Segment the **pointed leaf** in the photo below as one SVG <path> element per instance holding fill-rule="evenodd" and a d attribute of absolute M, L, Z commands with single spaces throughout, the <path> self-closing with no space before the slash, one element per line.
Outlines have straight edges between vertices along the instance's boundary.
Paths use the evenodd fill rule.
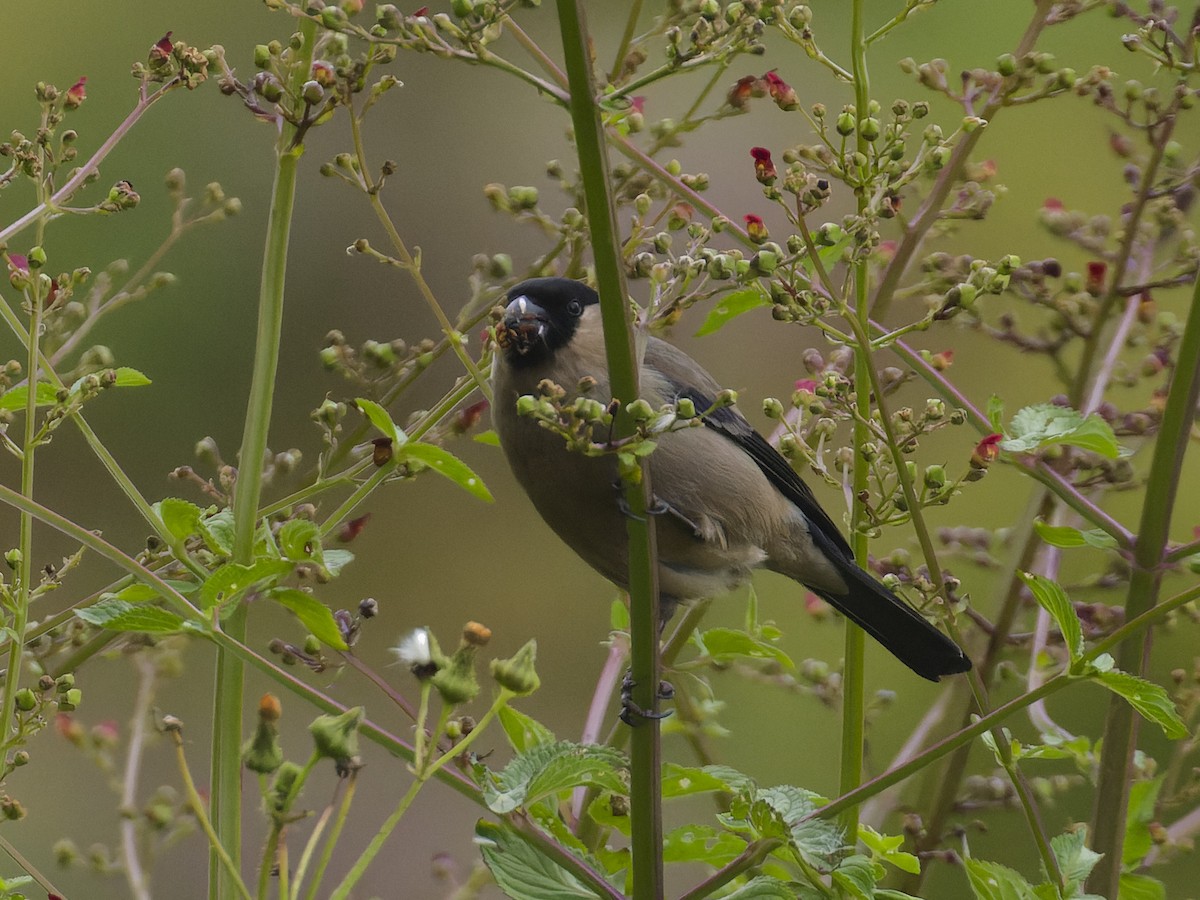
<path fill-rule="evenodd" d="M 727 628 L 713 628 L 693 636 L 693 640 L 702 652 L 717 662 L 729 662 L 744 658 L 772 660 L 790 670 L 795 670 L 795 665 L 788 654 L 780 648 L 766 641 L 756 638 L 742 630 Z"/>
<path fill-rule="evenodd" d="M 346 566 L 354 560 L 354 554 L 349 550 L 337 548 L 323 550 L 322 561 L 324 569 L 332 577 L 336 578 Z"/>
<path fill-rule="evenodd" d="M 185 629 L 185 620 L 173 612 L 151 604 L 140 603 L 136 604 L 114 597 L 99 601 L 91 606 L 75 609 L 76 618 L 111 631 L 162 634 L 177 633 Z"/>
<path fill-rule="evenodd" d="M 322 562 L 323 551 L 319 527 L 315 522 L 305 519 L 293 519 L 288 521 L 280 528 L 278 539 L 281 554 L 287 559 L 298 562 L 307 561 Z"/>
<path fill-rule="evenodd" d="M 723 792 L 733 792 L 739 789 L 742 785 L 734 786 L 722 776 L 723 770 L 717 767 L 688 767 L 668 762 L 663 765 L 662 792 L 663 799 L 667 799 L 704 793 Z"/>
<path fill-rule="evenodd" d="M 231 555 L 235 529 L 232 509 L 226 508 L 202 520 L 199 525 L 199 531 L 209 549 L 218 555 L 227 557 Z"/>
<path fill-rule="evenodd" d="M 1122 849 L 1122 863 L 1134 869 L 1150 851 L 1154 845 L 1154 835 L 1150 832 L 1149 824 L 1157 819 L 1157 809 L 1158 799 L 1164 780 L 1163 776 L 1134 782 L 1130 788 L 1125 834 Z"/>
<path fill-rule="evenodd" d="M 534 803 L 552 794 L 582 785 L 593 786 L 619 793 L 628 793 L 624 775 L 625 759 L 617 750 L 595 745 L 581 745 L 561 741 L 536 745 L 516 757 L 483 788 L 484 801 L 493 812 L 503 814 Z"/>
<path fill-rule="evenodd" d="M 505 705 L 500 708 L 498 717 L 510 744 L 518 753 L 522 753 L 540 744 L 553 743 L 556 739 L 549 729 L 529 716 L 516 710 L 510 705 Z"/>
<path fill-rule="evenodd" d="M 1069 885 L 1081 886 L 1103 855 L 1095 852 L 1086 846 L 1088 830 L 1086 826 L 1080 826 L 1077 830 L 1058 835 L 1051 839 L 1051 846 L 1062 873 Z"/>
<path fill-rule="evenodd" d="M 1145 719 L 1159 725 L 1169 739 L 1177 740 L 1190 736 L 1187 726 L 1179 715 L 1173 702 L 1163 687 L 1128 673 L 1113 669 L 1109 671 L 1096 673 L 1090 676 L 1113 692 L 1124 698 Z"/>
<path fill-rule="evenodd" d="M 1084 531 L 1068 526 L 1051 526 L 1040 520 L 1035 520 L 1034 526 L 1037 533 L 1046 544 L 1061 548 L 1072 548 L 1084 546 L 1088 546 L 1099 549 L 1115 549 L 1118 545 L 1116 538 L 1100 529 L 1091 529 Z"/>
<path fill-rule="evenodd" d="M 1120 874 L 1118 900 L 1167 900 L 1165 885 L 1159 880 L 1147 875 L 1124 873 Z"/>
<path fill-rule="evenodd" d="M 413 442 L 405 446 L 403 452 L 405 458 L 417 460 L 462 487 L 475 496 L 487 502 L 493 502 L 493 497 L 480 478 L 464 463 L 452 454 L 440 447 L 430 444 Z"/>
<path fill-rule="evenodd" d="M 971 889 L 977 900 L 1041 900 L 1034 887 L 1015 870 L 1001 864 L 967 857 L 964 861 Z"/>
<path fill-rule="evenodd" d="M 28 391 L 27 384 L 12 388 L 0 396 L 0 410 L 12 411 L 23 410 L 26 406 Z M 36 391 L 37 406 L 57 405 L 57 389 L 47 382 L 38 381 Z"/>
<path fill-rule="evenodd" d="M 489 429 L 474 435 L 473 440 L 478 443 L 490 446 L 499 447 L 500 443 L 498 433 L 493 429 Z"/>
<path fill-rule="evenodd" d="M 154 505 L 155 510 L 166 529 L 178 543 L 199 532 L 202 515 L 202 511 L 196 504 L 177 498 L 165 498 Z"/>
<path fill-rule="evenodd" d="M 116 377 L 114 384 L 115 387 L 131 387 L 146 386 L 152 384 L 151 380 L 139 370 L 128 367 L 118 367 L 114 370 Z"/>
<path fill-rule="evenodd" d="M 292 563 L 285 560 L 261 559 L 250 566 L 228 563 L 215 570 L 202 584 L 200 592 L 200 604 L 202 609 L 208 610 L 217 605 L 226 605 L 246 591 L 264 582 L 274 583 L 286 575 L 291 573 L 294 567 Z"/>
<path fill-rule="evenodd" d="M 696 333 L 697 337 L 708 335 L 717 331 L 734 318 L 756 308 L 771 305 L 770 295 L 756 282 L 753 286 L 731 293 L 719 301 L 708 313 L 700 328 Z"/>
<path fill-rule="evenodd" d="M 1003 431 L 1002 422 L 1003 424 L 1004 402 L 998 395 L 994 394 L 989 397 L 986 414 L 993 431 L 998 433 Z"/>
<path fill-rule="evenodd" d="M 507 896 L 518 900 L 593 900 L 601 895 L 584 884 L 573 874 L 537 850 L 508 827 L 480 820 L 476 826 L 476 841 L 497 885 Z"/>
<path fill-rule="evenodd" d="M 855 854 L 840 861 L 831 874 L 832 879 L 847 895 L 858 900 L 873 900 L 876 883 L 884 870 L 865 856 Z"/>
<path fill-rule="evenodd" d="M 1039 575 L 1028 573 L 1020 573 L 1022 579 L 1030 589 L 1038 603 L 1051 615 L 1061 633 L 1072 664 L 1079 660 L 1083 653 L 1083 636 L 1081 624 L 1072 604 L 1061 587 L 1056 583 Z"/>
<path fill-rule="evenodd" d="M 723 895 L 723 900 L 794 900 L 802 895 L 797 893 L 796 886 L 769 876 L 761 875 L 752 879 L 744 885 L 728 894 Z"/>
<path fill-rule="evenodd" d="M 331 610 L 311 594 L 292 588 L 277 588 L 270 593 L 271 598 L 293 612 L 308 631 L 325 644 L 338 650 L 347 650 L 348 648 Z"/>
<path fill-rule="evenodd" d="M 399 447 L 406 442 L 407 437 L 401 428 L 393 422 L 389 414 L 379 403 L 363 398 L 356 398 L 355 402 L 359 409 L 368 419 L 384 436 L 392 439 L 395 447 Z"/>
<path fill-rule="evenodd" d="M 743 838 L 707 825 L 689 824 L 677 828 L 664 836 L 663 855 L 664 862 L 699 862 L 718 868 L 734 860 L 746 850 L 747 844 Z"/>
<path fill-rule="evenodd" d="M 921 868 L 918 857 L 903 850 L 904 837 L 899 835 L 893 836 L 880 834 L 868 825 L 860 823 L 858 827 L 858 838 L 871 852 L 873 858 L 887 863 L 908 873 L 916 875 L 920 874 Z"/>
<path fill-rule="evenodd" d="M 1038 404 L 1021 409 L 1014 416 L 1005 439 L 999 444 L 1002 449 L 1012 452 L 1031 452 L 1039 448 L 1059 444 L 1073 445 L 1109 458 L 1117 458 L 1122 452 L 1110 425 L 1094 413 L 1085 419 L 1077 410 L 1048 404 Z"/>

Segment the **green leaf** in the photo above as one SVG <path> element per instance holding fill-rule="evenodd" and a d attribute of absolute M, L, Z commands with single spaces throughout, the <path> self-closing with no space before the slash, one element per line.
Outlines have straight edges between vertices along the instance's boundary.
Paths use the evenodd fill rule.
<path fill-rule="evenodd" d="M 1159 794 L 1164 780 L 1164 775 L 1151 779 L 1134 782 L 1131 786 L 1122 851 L 1122 861 L 1125 866 L 1136 867 L 1150 851 L 1155 842 L 1148 825 L 1157 819 L 1157 806 Z"/>
<path fill-rule="evenodd" d="M 493 429 L 489 429 L 474 435 L 473 440 L 478 443 L 490 446 L 499 447 L 500 443 L 498 433 Z"/>
<path fill-rule="evenodd" d="M 833 882 L 849 895 L 857 900 L 873 900 L 876 883 L 883 873 L 883 869 L 866 856 L 855 854 L 840 861 L 831 874 Z"/>
<path fill-rule="evenodd" d="M 1061 587 L 1056 583 L 1039 575 L 1021 572 L 1020 577 L 1030 589 L 1038 603 L 1051 615 L 1060 631 L 1069 653 L 1070 661 L 1073 666 L 1083 655 L 1083 636 L 1081 624 L 1072 604 Z"/>
<path fill-rule="evenodd" d="M 480 478 L 463 462 L 443 448 L 428 443 L 409 443 L 403 449 L 404 458 L 416 460 L 454 482 L 478 498 L 492 503 L 493 497 Z"/>
<path fill-rule="evenodd" d="M 311 561 L 323 564 L 323 552 L 319 527 L 315 522 L 305 519 L 290 519 L 280 528 L 278 539 L 281 555 L 294 562 Z"/>
<path fill-rule="evenodd" d="M 323 550 L 322 561 L 325 571 L 333 578 L 338 577 L 346 566 L 354 560 L 354 554 L 349 550 L 337 548 Z"/>
<path fill-rule="evenodd" d="M 392 439 L 396 448 L 407 442 L 407 437 L 402 429 L 393 422 L 389 414 L 380 404 L 365 398 L 356 398 L 355 402 L 359 409 L 368 419 L 384 436 Z"/>
<path fill-rule="evenodd" d="M 1166 900 L 1167 896 L 1164 884 L 1159 880 L 1147 875 L 1125 873 L 1120 875 L 1119 884 L 1118 900 Z"/>
<path fill-rule="evenodd" d="M 668 799 L 704 793 L 723 792 L 735 792 L 743 788 L 747 780 L 743 775 L 740 783 L 734 784 L 722 776 L 730 771 L 724 767 L 690 767 L 668 762 L 663 765 L 662 788 L 663 799 Z"/>
<path fill-rule="evenodd" d="M 1073 893 L 1081 887 L 1103 855 L 1093 851 L 1086 846 L 1088 831 L 1086 826 L 1081 826 L 1077 829 L 1056 836 L 1051 839 L 1051 846 L 1062 873 Z"/>
<path fill-rule="evenodd" d="M 1111 426 L 1094 413 L 1085 419 L 1077 410 L 1046 404 L 1038 404 L 1021 409 L 1015 414 L 1005 439 L 999 445 L 1002 449 L 1012 452 L 1030 452 L 1043 447 L 1059 444 L 1076 446 L 1109 458 L 1117 458 L 1122 452 Z"/>
<path fill-rule="evenodd" d="M 1084 531 L 1068 526 L 1051 526 L 1040 520 L 1035 520 L 1034 526 L 1037 533 L 1045 543 L 1058 548 L 1073 548 L 1087 546 L 1099 549 L 1115 549 L 1118 545 L 1117 539 L 1100 529 L 1091 529 Z"/>
<path fill-rule="evenodd" d="M 697 337 L 708 335 L 717 331 L 734 318 L 756 308 L 771 305 L 770 295 L 756 282 L 751 286 L 731 293 L 718 302 L 708 313 L 700 328 L 696 333 Z"/>
<path fill-rule="evenodd" d="M 723 895 L 723 900 L 796 900 L 798 895 L 796 886 L 769 876 L 761 875 L 755 877 L 741 887 L 728 894 Z"/>
<path fill-rule="evenodd" d="M 153 506 L 164 526 L 176 542 L 180 542 L 200 531 L 200 524 L 203 512 L 196 504 L 177 498 L 165 498 Z"/>
<path fill-rule="evenodd" d="M 614 631 L 628 631 L 630 628 L 630 619 L 629 610 L 626 604 L 620 599 L 614 599 L 610 606 L 610 629 Z"/>
<path fill-rule="evenodd" d="M 162 634 L 178 633 L 184 629 L 186 620 L 172 612 L 151 604 L 135 604 L 111 596 L 92 605 L 74 610 L 76 617 L 84 621 L 111 631 Z"/>
<path fill-rule="evenodd" d="M 1168 739 L 1178 740 L 1189 736 L 1187 726 L 1179 715 L 1174 704 L 1163 687 L 1122 671 L 1114 670 L 1094 673 L 1090 676 L 1113 692 L 1124 698 L 1142 717 L 1160 726 Z"/>
<path fill-rule="evenodd" d="M 994 432 L 1002 432 L 1003 415 L 1004 411 L 1004 402 L 998 395 L 994 394 L 989 397 L 986 413 L 987 418 Z"/>
<path fill-rule="evenodd" d="M 225 508 L 199 522 L 199 531 L 206 544 L 211 551 L 221 556 L 227 557 L 231 555 L 235 531 L 234 517 L 231 509 Z"/>
<path fill-rule="evenodd" d="M 560 865 L 541 853 L 510 828 L 481 820 L 476 825 L 475 835 L 485 862 L 498 886 L 507 896 L 516 900 L 571 900 L 578 897 L 587 900 L 601 896 Z"/>
<path fill-rule="evenodd" d="M 26 405 L 28 394 L 28 388 L 26 384 L 13 388 L 0 395 L 0 410 L 12 411 L 23 410 Z M 37 406 L 57 405 L 57 389 L 47 382 L 38 381 L 36 391 L 36 398 Z"/>
<path fill-rule="evenodd" d="M 745 840 L 733 834 L 703 824 L 688 824 L 673 830 L 664 836 L 663 855 L 664 862 L 700 862 L 718 868 L 737 858 L 748 847 Z"/>
<path fill-rule="evenodd" d="M 840 829 L 832 823 L 817 819 L 802 821 L 826 799 L 813 792 L 789 785 L 782 785 L 759 790 L 751 803 L 746 820 L 761 837 L 780 837 L 788 840 L 795 852 L 809 865 L 824 873 L 830 872 L 843 852 L 843 843 Z"/>
<path fill-rule="evenodd" d="M 860 823 L 858 827 L 858 838 L 871 852 L 872 858 L 887 863 L 908 873 L 918 875 L 921 870 L 919 859 L 914 855 L 902 849 L 905 838 L 899 835 L 895 836 L 881 834 L 867 825 Z"/>
<path fill-rule="evenodd" d="M 504 705 L 499 710 L 498 717 L 511 746 L 520 754 L 540 744 L 555 742 L 555 736 L 548 728 L 527 715 L 516 710 L 510 705 Z"/>
<path fill-rule="evenodd" d="M 1002 864 L 969 858 L 965 858 L 964 862 L 970 886 L 974 895 L 977 900 L 1041 900 L 1033 885 L 1016 871 Z"/>
<path fill-rule="evenodd" d="M 311 594 L 292 588 L 277 588 L 268 594 L 271 598 L 294 613 L 307 630 L 325 644 L 338 650 L 347 650 L 348 646 L 345 641 L 330 609 Z"/>
<path fill-rule="evenodd" d="M 761 640 L 741 630 L 728 628 L 714 628 L 703 632 L 697 632 L 692 639 L 697 645 L 701 652 L 719 663 L 730 662 L 744 658 L 773 660 L 791 671 L 795 669 L 795 664 L 784 650 L 766 641 Z"/>
<path fill-rule="evenodd" d="M 561 741 L 535 745 L 512 760 L 483 787 L 483 795 L 488 808 L 498 814 L 505 814 L 523 806 L 529 806 L 541 799 L 581 785 L 628 794 L 625 776 L 626 760 L 617 750 L 597 745 L 582 745 Z"/>
<path fill-rule="evenodd" d="M 586 814 L 601 828 L 612 829 L 627 838 L 631 836 L 632 823 L 627 808 L 627 801 L 622 800 L 624 811 L 619 813 L 614 811 L 613 804 L 614 797 L 619 796 L 608 791 L 601 792 L 588 804 Z"/>
<path fill-rule="evenodd" d="M 118 367 L 114 370 L 116 377 L 114 384 L 115 387 L 133 387 L 146 386 L 152 384 L 151 380 L 139 370 L 128 367 Z"/>
<path fill-rule="evenodd" d="M 208 610 L 215 606 L 229 604 L 246 591 L 264 582 L 274 583 L 284 576 L 291 573 L 294 567 L 292 563 L 285 560 L 261 559 L 249 566 L 228 563 L 213 571 L 202 585 L 200 591 L 200 605 L 203 610 Z"/>

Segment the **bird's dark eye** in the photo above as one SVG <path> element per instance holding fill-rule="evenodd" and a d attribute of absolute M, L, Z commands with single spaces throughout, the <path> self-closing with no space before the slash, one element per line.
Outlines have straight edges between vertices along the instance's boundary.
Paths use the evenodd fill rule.
<path fill-rule="evenodd" d="M 578 317 L 582 314 L 583 308 L 582 304 L 577 300 L 570 300 L 565 307 L 568 314 L 574 317 Z"/>

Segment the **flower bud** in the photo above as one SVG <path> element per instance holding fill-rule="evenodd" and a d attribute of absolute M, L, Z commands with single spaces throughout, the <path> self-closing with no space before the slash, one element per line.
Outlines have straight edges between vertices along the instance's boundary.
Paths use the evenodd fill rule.
<path fill-rule="evenodd" d="M 945 486 L 946 482 L 946 474 L 943 466 L 939 465 L 930 465 L 925 469 L 924 476 L 924 483 L 926 487 L 932 490 L 939 490 Z"/>
<path fill-rule="evenodd" d="M 314 741 L 315 751 L 319 756 L 336 760 L 345 760 L 358 754 L 358 744 L 357 729 L 364 716 L 364 710 L 362 706 L 352 708 L 337 716 L 327 715 L 320 716 L 310 724 L 309 729 Z M 279 777 L 283 775 L 282 770 Z"/>
<path fill-rule="evenodd" d="M 432 684 L 438 691 L 444 703 L 450 706 L 456 706 L 470 702 L 478 694 L 479 686 L 476 676 L 474 662 L 476 646 L 469 644 L 464 644 L 451 656 L 446 666 L 438 670 L 430 680 Z"/>
<path fill-rule="evenodd" d="M 36 708 L 38 704 L 38 698 L 36 693 L 32 690 L 28 688 L 22 688 L 16 692 L 15 699 L 16 708 L 23 712 L 29 712 Z"/>
<path fill-rule="evenodd" d="M 540 687 L 540 680 L 536 671 L 536 640 L 531 639 L 509 659 L 504 660 L 496 659 L 491 662 L 490 669 L 493 678 L 503 688 L 519 696 L 529 695 Z"/>

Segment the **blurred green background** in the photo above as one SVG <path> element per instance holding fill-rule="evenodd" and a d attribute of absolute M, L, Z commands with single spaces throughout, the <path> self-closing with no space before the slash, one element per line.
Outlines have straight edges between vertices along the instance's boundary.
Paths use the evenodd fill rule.
<path fill-rule="evenodd" d="M 209 83 L 192 93 L 176 92 L 150 111 L 103 165 L 100 185 L 128 178 L 143 197 L 137 210 L 106 219 L 63 219 L 51 225 L 46 242 L 52 271 L 125 259 L 138 266 L 167 234 L 170 208 L 162 178 L 173 166 L 185 169 L 192 197 L 214 180 L 243 202 L 243 215 L 191 233 L 160 266 L 178 275 L 177 285 L 103 322 L 92 338 L 153 378 L 153 387 L 106 396 L 89 408 L 88 418 L 145 495 L 199 497 L 166 477 L 209 434 L 231 460 L 238 446 L 251 363 L 260 262 L 272 170 L 273 131 Z M 497 503 L 482 506 L 445 481 L 425 478 L 378 493 L 370 502 L 371 524 L 354 546 L 358 562 L 320 594 L 330 605 L 352 607 L 365 595 L 378 598 L 383 612 L 368 628 L 358 653 L 379 668 L 402 631 L 427 623 L 446 645 L 469 618 L 492 626 L 494 655 L 505 655 L 536 636 L 544 689 L 520 705 L 563 737 L 577 737 L 605 650 L 612 589 L 574 558 L 535 517 L 495 449 L 464 441 L 453 446 L 491 486 Z M 422 248 L 425 276 L 447 309 L 461 305 L 473 254 L 509 252 L 519 268 L 545 249 L 536 236 L 490 210 L 480 190 L 486 182 L 537 185 L 551 214 L 568 204 L 544 173 L 547 159 L 571 160 L 564 113 L 502 73 L 403 53 L 391 69 L 404 83 L 374 112 L 365 135 L 371 159 L 399 163 L 384 198 L 407 241 Z M 312 134 L 302 164 L 291 250 L 283 352 L 270 446 L 300 448 L 311 463 L 320 447 L 308 414 L 328 393 L 341 400 L 348 389 L 320 369 L 316 353 L 332 327 L 350 340 L 436 337 L 433 321 L 405 276 L 345 251 L 358 236 L 385 243 L 364 199 L 316 169 L 351 142 L 343 119 Z M 195 46 L 223 45 L 243 79 L 251 75 L 253 45 L 290 34 L 291 19 L 252 0 L 42 2 L 23 5 L 1 35 L 0 123 L 31 134 L 37 118 L 32 85 L 42 79 L 64 88 L 87 75 L 87 103 L 70 117 L 86 158 L 136 101 L 130 65 L 167 31 Z M 1071 207 L 1110 213 L 1126 196 L 1104 118 L 1085 99 L 1066 98 L 1000 116 L 980 146 L 1008 191 L 985 222 L 966 227 L 945 244 L 981 256 L 1061 257 L 1069 270 L 1086 261 L 1036 226 L 1036 209 L 1050 196 Z M 56 839 L 115 844 L 119 812 L 107 778 L 50 730 L 32 745 L 33 762 L 6 785 L 29 808 L 29 818 L 3 833 L 72 898 L 126 896 L 123 879 L 55 869 L 50 849 Z M 715 743 L 718 757 L 768 784 L 786 782 L 836 794 L 839 714 L 813 700 L 726 677 L 716 679 L 732 738 Z M 1002 0 L 990 3 L 943 3 L 877 45 L 872 61 L 873 93 L 881 102 L 925 96 L 895 65 L 900 58 L 947 58 L 950 72 L 991 63 L 1017 43 L 1032 4 Z M 437 855 L 466 873 L 476 858 L 470 834 L 479 809 L 436 785 L 427 790 L 355 895 L 431 899 L 449 893 L 431 872 Z M 755 421 L 760 397 L 789 394 L 805 348 L 823 345 L 811 330 L 775 327 L 763 309 L 705 340 L 691 339 L 703 310 L 684 320 L 673 337 L 744 398 L 743 407 Z M 750 164 L 749 146 L 782 149 L 808 139 L 805 122 L 762 101 L 750 114 L 718 123 L 671 151 L 688 171 L 711 175 L 710 199 L 733 217 L 767 211 Z M 38 499 L 127 548 L 139 547 L 146 529 L 70 427 L 39 458 Z M 1048 366 L 949 326 L 925 337 L 930 348 L 957 350 L 955 374 L 977 404 L 999 391 L 1011 410 L 1055 393 Z M 881 771 L 938 692 L 871 647 L 868 686 L 900 695 L 871 730 L 870 767 Z M 156 706 L 185 720 L 193 770 L 206 777 L 212 652 L 199 644 L 186 649 L 184 675 L 161 686 Z M 787 652 L 836 662 L 842 649 L 839 624 L 812 625 L 792 583 L 766 575 L 757 580 L 764 615 L 781 623 Z M 1096 14 L 1075 25 L 1048 31 L 1043 46 L 1080 71 L 1104 61 L 1128 76 L 1149 77 L 1145 66 L 1119 46 L 1120 24 Z M 405 766 L 366 745 L 362 789 L 334 871 L 345 867 L 406 787 Z M 1000 528 L 1022 512 L 1030 485 L 1000 466 L 934 522 Z M 135 671 L 128 658 L 90 663 L 78 676 L 86 699 L 77 716 L 88 725 L 112 718 L 126 732 Z M 775 67 L 805 102 L 841 108 L 849 93 L 795 49 L 772 43 L 767 57 L 736 62 L 729 80 Z M 983 813 L 969 837 L 972 854 L 1038 874 L 1035 854 L 1014 814 Z M 203 897 L 207 855 L 195 835 L 156 861 L 155 897 Z M 310 676 L 317 686 L 403 734 L 404 719 L 355 674 Z M 1054 716 L 1077 732 L 1098 736 L 1105 699 L 1087 687 L 1050 704 Z M 647 89 L 646 120 L 683 114 L 705 73 Z M 844 59 L 848 11 L 839 0 L 817 0 L 815 26 L 824 49 Z M 628 3 L 596 0 L 590 9 L 599 59 L 611 58 Z M 393 410 L 398 421 L 440 395 L 457 373 L 449 356 Z M 964 428 L 927 443 L 920 461 L 964 466 L 975 438 Z M 139 799 L 177 778 L 169 746 L 153 742 L 146 755 Z M 285 695 L 284 749 L 303 759 L 312 710 Z M 1046 809 L 1051 833 L 1089 816 L 1090 791 L 1080 786 Z M 38 614 L 47 615 L 112 578 L 111 570 L 87 565 Z M 552 56 L 560 55 L 554 10 L 549 3 L 519 19 Z M 982 609 L 994 603 L 989 573 L 956 560 L 952 566 Z M 942 865 L 928 881 L 929 896 L 956 898 L 968 893 L 963 872 Z M 297 634 L 286 617 L 253 616 L 252 641 Z M 1191 630 L 1160 642 L 1158 659 L 1187 665 Z M 5 222 L 26 212 L 32 195 L 20 184 L 0 195 Z M 73 549 L 44 529 L 37 534 L 38 565 Z M 1101 557 L 1081 550 L 1068 559 L 1067 580 L 1091 573 Z M 262 822 L 252 798 L 246 808 L 246 850 L 256 853 Z M 745 607 L 743 594 L 716 605 L 714 619 L 736 623 Z M 322 806 L 334 780 L 330 771 L 307 788 L 309 806 Z M 1136 522 L 1137 496 L 1114 497 L 1109 507 L 1127 523 Z M 0 509 L 0 545 L 16 543 L 16 516 Z M 932 96 L 935 118 L 950 131 L 957 118 L 951 105 Z M 1174 538 L 1188 538 L 1197 514 L 1184 503 Z M 871 22 L 885 22 L 902 4 L 875 0 Z M 820 498 L 840 520 L 845 503 L 820 485 Z M 0 480 L 15 485 L 20 467 L 2 455 Z M 683 742 L 667 739 L 666 758 L 691 761 Z M 907 544 L 907 533 L 886 533 L 876 551 Z M 1182 496 L 1197 496 L 1197 464 L 1191 461 Z M 827 218 L 836 221 L 853 200 L 836 194 Z M 248 706 L 271 684 L 251 673 Z M 1175 867 L 1179 886 L 1200 873 L 1189 863 Z M 17 343 L 3 335 L 0 359 L 21 355 Z M 1183 295 L 1162 295 L 1159 304 L 1183 311 Z M 1165 746 L 1148 730 L 1143 744 L 1160 757 Z M 1184 124 L 1177 139 L 1195 147 L 1195 125 Z M 927 392 L 910 384 L 904 400 L 920 405 Z M 1043 762 L 1034 775 L 1063 771 Z"/>

